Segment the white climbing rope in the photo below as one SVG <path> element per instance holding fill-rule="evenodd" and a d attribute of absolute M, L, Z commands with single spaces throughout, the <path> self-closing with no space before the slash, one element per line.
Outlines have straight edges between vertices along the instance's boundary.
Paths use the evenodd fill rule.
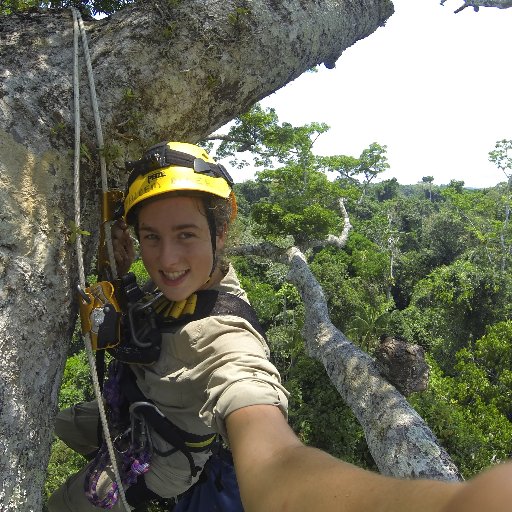
<path fill-rule="evenodd" d="M 78 11 L 77 17 L 81 35 L 82 41 L 83 52 L 87 70 L 91 100 L 91 104 L 95 123 L 96 137 L 98 145 L 102 191 L 104 194 L 108 192 L 108 185 L 106 163 L 104 152 L 104 143 L 103 134 L 99 112 L 93 72 L 90 56 L 87 37 L 82 18 Z M 111 236 L 110 225 L 106 225 L 104 231 L 108 256 L 113 280 L 118 277 Z"/>
<path fill-rule="evenodd" d="M 102 154 L 103 144 L 103 136 L 98 112 L 98 108 L 86 35 L 81 16 L 75 8 L 71 8 L 73 16 L 74 28 L 74 70 L 73 74 L 74 94 L 75 139 L 74 150 L 74 192 L 76 239 L 76 248 L 78 263 L 79 279 L 81 288 L 85 289 L 86 285 L 81 234 L 79 229 L 81 220 L 80 209 L 80 116 L 79 93 L 78 57 L 78 35 L 81 31 L 83 50 L 86 60 L 92 99 L 97 138 L 100 155 L 100 161 L 103 191 L 108 190 L 106 174 L 106 167 L 105 160 Z M 96 366 L 89 332 L 84 335 L 85 346 L 91 371 L 93 386 L 98 406 L 102 428 L 122 505 L 128 512 L 132 510 L 127 502 L 118 468 L 114 449 L 107 420 L 99 383 Z M 112 242 L 111 237 L 106 237 L 112 271 L 116 274 L 115 262 L 113 257 Z M 105 230 L 110 236 L 110 230 L 108 225 Z"/>

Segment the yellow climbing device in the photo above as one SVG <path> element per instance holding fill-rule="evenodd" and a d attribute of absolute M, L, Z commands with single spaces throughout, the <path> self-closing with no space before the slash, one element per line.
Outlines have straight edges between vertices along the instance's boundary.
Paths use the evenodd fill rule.
<path fill-rule="evenodd" d="M 101 281 L 90 286 L 85 289 L 79 288 L 79 301 L 81 324 L 81 329 L 83 334 L 90 333 L 91 343 L 93 350 L 101 350 L 114 347 L 118 345 L 120 341 L 120 322 L 122 314 L 117 300 L 115 296 L 113 284 L 107 281 Z"/>

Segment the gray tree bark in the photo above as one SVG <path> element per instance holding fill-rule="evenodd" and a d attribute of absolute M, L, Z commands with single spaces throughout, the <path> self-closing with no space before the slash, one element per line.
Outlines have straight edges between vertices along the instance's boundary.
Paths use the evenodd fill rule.
<path fill-rule="evenodd" d="M 69 222 L 74 218 L 72 195 L 72 150 L 73 146 L 72 81 L 73 46 L 72 19 L 70 12 L 44 12 L 0 17 L 0 351 L 0 510 L 5 511 L 33 511 L 41 509 L 41 494 L 50 447 L 59 386 L 67 347 L 75 322 L 75 287 L 78 282 L 76 256 L 70 240 Z M 382 26 L 393 10 L 390 0 L 279 0 L 183 0 L 174 2 L 147 1 L 128 8 L 105 20 L 86 22 L 105 138 L 104 150 L 113 182 L 124 180 L 115 172 L 116 164 L 137 156 L 146 146 L 165 139 L 197 141 L 310 68 L 323 62 L 331 67 L 343 50 Z M 97 233 L 99 182 L 93 120 L 84 66 L 81 70 L 82 143 L 82 228 Z M 88 259 L 93 252 L 95 237 L 90 237 L 87 249 Z"/>

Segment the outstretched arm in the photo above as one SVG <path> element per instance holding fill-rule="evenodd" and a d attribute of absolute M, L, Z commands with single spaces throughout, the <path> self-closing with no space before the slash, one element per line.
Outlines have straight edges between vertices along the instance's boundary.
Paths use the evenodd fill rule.
<path fill-rule="evenodd" d="M 244 507 L 247 512 L 264 511 L 310 512 L 311 510 L 345 512 L 366 512 L 370 511 L 391 512 L 471 512 L 475 511 L 500 512 L 506 510 L 504 503 L 512 503 L 512 490 L 501 484 L 505 479 L 512 481 L 512 465 L 505 466 L 501 473 L 495 470 L 483 475 L 470 484 L 449 483 L 427 480 L 399 480 L 361 469 L 337 459 L 319 450 L 304 446 L 289 427 L 278 408 L 270 405 L 256 405 L 236 410 L 227 417 L 226 424 Z M 480 497 L 495 503 L 475 506 L 475 498 Z M 492 497 L 489 490 L 492 486 Z"/>

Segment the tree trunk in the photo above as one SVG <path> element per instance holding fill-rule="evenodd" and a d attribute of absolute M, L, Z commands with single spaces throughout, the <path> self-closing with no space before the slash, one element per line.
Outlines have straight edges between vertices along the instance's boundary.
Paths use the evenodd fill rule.
<path fill-rule="evenodd" d="M 69 223 L 73 219 L 72 178 L 73 118 L 72 110 L 73 26 L 70 11 L 11 15 L 0 18 L 0 183 L 0 350 L 0 446 L 0 510 L 21 512 L 39 510 L 60 381 L 68 343 L 75 323 L 74 289 L 78 281 L 76 257 L 70 239 Z M 323 62 L 331 67 L 343 50 L 382 26 L 393 10 L 390 0 L 336 0 L 332 1 L 272 0 L 182 0 L 178 2 L 143 2 L 129 7 L 105 20 L 86 22 L 105 141 L 104 151 L 112 182 L 124 182 L 113 170 L 126 159 L 140 156 L 141 149 L 165 139 L 197 141 L 310 68 Z M 97 233 L 99 181 L 93 119 L 84 65 L 80 69 L 82 122 L 82 228 Z M 96 236 L 87 241 L 88 267 Z"/>

